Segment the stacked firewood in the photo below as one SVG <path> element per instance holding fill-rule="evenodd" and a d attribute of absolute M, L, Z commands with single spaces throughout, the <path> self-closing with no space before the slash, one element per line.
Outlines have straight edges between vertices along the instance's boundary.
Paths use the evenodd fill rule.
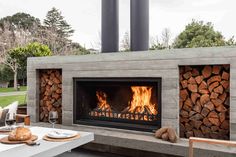
<path fill-rule="evenodd" d="M 40 82 L 40 98 L 39 117 L 40 121 L 47 122 L 48 122 L 48 116 L 50 111 L 58 111 L 59 117 L 58 123 L 61 123 L 62 117 L 62 79 L 61 70 L 42 70 L 41 69 L 39 78 Z"/>
<path fill-rule="evenodd" d="M 180 110 L 180 136 L 188 138 L 192 136 L 197 137 L 202 137 L 218 139 L 229 139 L 229 84 L 230 75 L 229 70 L 229 65 L 213 65 L 211 66 L 184 66 L 180 67 L 180 100 L 179 104 Z"/>

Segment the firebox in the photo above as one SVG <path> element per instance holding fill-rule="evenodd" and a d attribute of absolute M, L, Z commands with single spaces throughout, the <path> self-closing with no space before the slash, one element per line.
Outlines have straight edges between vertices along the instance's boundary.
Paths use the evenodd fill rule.
<path fill-rule="evenodd" d="M 74 112 L 73 119 L 75 124 L 91 125 L 109 127 L 145 131 L 151 131 L 155 129 L 160 128 L 161 124 L 161 78 L 74 78 Z"/>

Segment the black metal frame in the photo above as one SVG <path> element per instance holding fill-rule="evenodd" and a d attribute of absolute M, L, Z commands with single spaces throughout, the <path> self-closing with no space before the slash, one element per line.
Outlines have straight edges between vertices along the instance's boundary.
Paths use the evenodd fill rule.
<path fill-rule="evenodd" d="M 108 127 L 119 128 L 132 130 L 147 131 L 153 131 L 153 130 L 161 127 L 161 97 L 161 78 L 146 77 L 138 78 L 128 78 L 124 77 L 118 78 L 112 78 L 108 77 L 110 78 L 73 78 L 73 111 L 74 109 L 73 116 L 73 123 L 76 124 L 90 125 Z M 89 116 L 85 118 L 78 119 L 77 117 L 78 109 L 79 108 L 77 104 L 79 103 L 77 99 L 78 94 L 79 94 L 77 89 L 78 85 L 78 82 L 92 82 L 90 81 L 103 82 L 147 82 L 156 83 L 157 98 L 158 108 L 157 110 L 159 114 L 155 115 L 157 120 L 153 121 L 135 120 L 118 118 L 106 117 L 101 117 Z"/>

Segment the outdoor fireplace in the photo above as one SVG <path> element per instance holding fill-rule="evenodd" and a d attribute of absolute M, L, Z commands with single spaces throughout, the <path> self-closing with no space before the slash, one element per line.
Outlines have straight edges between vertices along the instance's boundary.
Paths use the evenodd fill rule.
<path fill-rule="evenodd" d="M 160 127 L 161 125 L 161 78 L 74 78 L 74 123 L 79 124 L 102 126 L 135 130 L 151 131 Z"/>

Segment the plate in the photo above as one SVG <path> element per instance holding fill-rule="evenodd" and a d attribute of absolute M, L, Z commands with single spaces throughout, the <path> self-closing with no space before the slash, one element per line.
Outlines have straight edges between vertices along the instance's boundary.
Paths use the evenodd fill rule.
<path fill-rule="evenodd" d="M 46 135 L 46 136 L 50 138 L 55 138 L 59 139 L 64 138 L 70 138 L 75 136 L 79 134 L 78 133 L 77 131 L 65 130 L 55 130 L 50 132 Z"/>
<path fill-rule="evenodd" d="M 11 131 L 9 127 L 3 126 L 5 127 L 0 127 L 0 133 L 3 132 L 3 133 L 6 132 L 10 132 Z"/>

